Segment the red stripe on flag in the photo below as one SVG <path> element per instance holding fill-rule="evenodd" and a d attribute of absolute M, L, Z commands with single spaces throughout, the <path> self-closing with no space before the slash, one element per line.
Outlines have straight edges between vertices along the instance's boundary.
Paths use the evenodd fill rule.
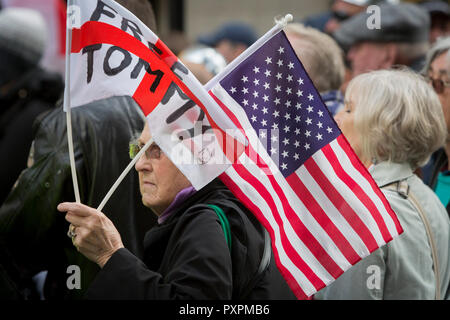
<path fill-rule="evenodd" d="M 263 184 L 246 169 L 244 165 L 233 165 L 233 167 L 239 176 L 253 186 L 264 200 L 265 200 L 271 211 L 276 222 L 280 229 L 280 241 L 286 253 L 294 264 L 303 272 L 305 276 L 317 290 L 324 287 L 325 284 L 311 269 L 299 255 L 297 251 L 293 247 L 286 235 L 283 229 L 284 225 L 272 196 Z"/>
<path fill-rule="evenodd" d="M 337 278 L 343 271 L 326 252 L 309 231 L 299 219 L 293 210 L 288 204 L 289 202 L 284 195 L 284 193 L 272 175 L 268 175 L 268 177 L 271 182 L 272 186 L 276 191 L 278 196 L 280 196 L 284 211 L 286 212 L 286 215 L 293 225 L 296 232 L 299 237 L 327 270 L 333 277 Z M 243 127 L 235 115 L 210 91 L 210 93 L 222 108 L 226 114 L 239 129 Z M 249 155 L 258 155 L 257 159 L 252 159 L 260 168 L 267 171 L 268 167 L 264 162 L 257 152 L 249 145 L 245 152 L 249 157 L 254 158 Z M 279 218 L 277 207 L 271 208 L 272 212 L 276 212 Z M 262 189 L 266 190 L 264 185 L 257 190 Z M 279 223 L 282 221 L 276 221 Z M 306 245 L 310 243 L 310 246 Z M 252 184 L 255 188 L 257 187 Z M 359 259 L 361 258 L 357 255 Z"/>
<path fill-rule="evenodd" d="M 204 111 L 210 123 L 214 128 L 218 128 L 217 124 L 213 121 L 207 109 L 182 81 L 175 75 L 171 69 L 173 58 L 174 56 L 167 47 L 158 40 L 157 47 L 162 49 L 162 57 L 151 50 L 143 43 L 126 32 L 118 28 L 103 22 L 93 21 L 88 21 L 82 25 L 80 29 L 72 29 L 72 45 L 71 52 L 76 53 L 86 46 L 103 43 L 114 45 L 119 47 L 133 54 L 150 63 L 152 70 L 160 70 L 164 72 L 164 76 L 168 77 L 191 99 Z M 151 101 L 148 101 L 149 105 L 146 109 L 152 111 L 156 100 L 153 95 Z M 167 87 L 160 85 L 157 90 L 167 91 Z M 140 100 L 147 100 L 150 98 L 147 97 Z M 164 83 L 170 83 L 169 80 Z M 168 61 L 171 65 L 167 65 Z"/>
<path fill-rule="evenodd" d="M 361 258 L 348 241 L 319 205 L 317 201 L 303 183 L 298 176 L 294 173 L 287 178 L 287 181 L 297 195 L 302 201 L 308 210 L 314 217 L 319 224 L 330 237 L 345 257 L 352 265 L 359 261 Z"/>
<path fill-rule="evenodd" d="M 221 180 L 233 193 L 258 219 L 263 225 L 270 235 L 271 239 L 275 239 L 274 231 L 271 225 L 265 217 L 260 208 L 251 201 L 247 196 L 233 180 L 225 173 L 224 173 L 219 176 Z M 287 283 L 294 293 L 298 299 L 309 299 L 305 293 L 299 285 L 288 269 L 281 263 L 279 263 L 280 259 L 279 256 L 278 249 L 272 240 L 272 246 L 273 252 L 277 266 L 280 272 L 283 276 Z M 233 167 L 242 166 L 236 163 Z"/>
<path fill-rule="evenodd" d="M 314 256 L 329 273 L 335 278 L 344 272 L 328 254 L 306 226 L 302 222 L 292 208 L 289 201 L 286 197 L 284 192 L 272 174 L 268 174 L 267 176 L 276 194 L 279 198 L 282 204 L 285 215 L 289 221 L 297 235 Z M 262 169 L 267 170 L 268 166 L 264 163 L 263 159 L 259 156 L 261 163 L 257 165 Z M 279 225 L 283 225 L 283 223 L 277 211 L 276 220 Z M 251 147 L 246 150 L 246 154 L 252 153 L 256 153 Z M 262 187 L 266 190 L 264 186 Z"/>
<path fill-rule="evenodd" d="M 353 180 L 343 167 L 341 165 L 337 157 L 330 146 L 325 146 L 322 150 L 325 156 L 328 160 L 332 166 L 336 174 L 348 187 L 361 202 L 369 211 L 377 224 L 377 225 L 380 230 L 384 240 L 388 241 L 386 237 L 385 231 L 387 231 L 386 227 L 383 221 L 380 221 L 380 214 L 378 209 L 357 182 Z M 369 245 L 365 242 L 370 253 L 377 248 L 379 246 L 375 244 Z M 388 232 L 388 237 L 390 236 Z"/>
<path fill-rule="evenodd" d="M 390 234 L 378 209 L 373 202 L 373 201 L 361 187 L 346 171 L 338 160 L 337 156 L 329 145 L 321 149 L 332 166 L 337 176 L 352 190 L 355 195 L 371 213 L 383 237 L 384 241 L 388 242 L 392 239 L 392 235 Z M 349 145 L 346 151 L 344 148 L 343 150 L 350 158 L 355 157 L 352 162 L 355 169 L 362 173 L 361 171 L 363 165 L 354 153 Z M 367 181 L 373 180 L 370 174 L 366 179 Z M 369 248 L 370 252 L 371 252 L 379 246 L 373 248 Z M 339 144 L 339 139 L 342 135 L 337 138 Z M 379 199 L 383 200 L 384 196 Z M 348 151 L 352 151 L 349 155 Z M 344 144 L 347 144 L 346 140 Z"/>
<path fill-rule="evenodd" d="M 219 127 L 215 124 L 214 128 L 218 130 L 222 133 L 222 140 L 217 137 L 221 146 L 224 151 L 224 153 L 230 161 L 230 162 L 235 163 L 238 159 L 240 155 L 244 152 L 245 146 L 241 143 L 229 135 Z M 224 111 L 229 109 L 210 91 L 209 92 L 210 95 L 221 108 Z M 243 129 L 240 126 L 239 122 L 235 119 L 231 119 L 232 121 L 241 132 L 246 139 L 248 140 Z M 226 112 L 227 116 L 229 114 Z"/>
<path fill-rule="evenodd" d="M 351 206 L 349 205 L 324 174 L 312 157 L 304 163 L 305 167 L 329 199 L 340 213 L 362 240 L 368 249 L 371 251 L 370 247 L 374 249 L 378 247 L 376 240 L 369 229 L 360 218 Z M 323 148 L 329 148 L 329 144 Z"/>
<path fill-rule="evenodd" d="M 209 93 L 213 98 L 219 105 L 225 113 L 227 117 L 231 119 L 231 120 L 236 126 L 236 127 L 240 129 L 245 136 L 245 133 L 242 125 L 236 116 L 216 95 L 215 96 L 211 89 L 209 92 Z"/>
<path fill-rule="evenodd" d="M 178 60 L 178 59 L 166 45 L 159 39 L 158 40 L 155 44 L 155 47 L 160 50 L 161 54 L 158 54 L 161 59 L 169 66 L 172 67 Z"/>
<path fill-rule="evenodd" d="M 147 61 L 149 60 L 158 59 L 154 53 L 143 43 L 126 32 L 116 27 L 106 23 L 95 21 L 88 21 L 79 28 L 72 29 L 72 36 L 71 53 L 79 53 L 84 47 L 96 44 L 100 44 L 104 43 L 118 46 L 126 50 Z"/>
<path fill-rule="evenodd" d="M 140 83 L 138 87 L 132 96 L 134 100 L 138 103 L 142 110 L 145 116 L 151 113 L 159 104 L 173 80 L 173 77 L 162 77 L 158 86 L 154 93 L 149 89 L 155 79 L 155 75 L 151 75 L 146 72 Z"/>
<path fill-rule="evenodd" d="M 351 189 L 353 193 L 369 211 L 374 219 L 382 235 L 385 242 L 391 241 L 392 237 L 387 229 L 378 209 L 370 198 L 367 194 L 356 181 L 354 181 L 342 166 L 332 148 L 329 145 L 322 148 L 323 153 L 330 163 L 338 177 Z M 373 247 L 367 247 L 369 250 L 371 252 L 379 246 L 375 246 Z"/>
<path fill-rule="evenodd" d="M 378 196 L 381 200 L 386 210 L 392 219 L 395 225 L 398 234 L 402 234 L 403 230 L 399 221 L 396 215 L 392 209 L 389 203 L 383 194 L 370 174 L 365 168 L 350 146 L 348 142 L 343 135 L 342 135 L 337 138 L 337 142 L 347 155 L 354 166 L 360 173 L 371 185 L 373 190 Z M 385 238 L 386 241 L 391 241 L 393 236 L 389 234 L 389 237 Z M 359 162 L 360 166 L 357 165 Z"/>
<path fill-rule="evenodd" d="M 129 34 L 115 27 L 105 23 L 100 22 L 88 21 L 82 25 L 81 29 L 72 29 L 72 44 L 71 53 L 79 53 L 84 47 L 95 44 L 105 43 L 118 46 L 148 62 L 149 62 L 152 70 L 161 70 L 164 74 L 161 79 L 160 83 L 154 92 L 150 92 L 151 83 L 155 76 L 146 73 L 141 84 L 133 96 L 141 107 L 146 117 L 158 104 L 172 82 L 173 81 L 180 81 L 165 63 L 159 57 L 140 41 Z"/>

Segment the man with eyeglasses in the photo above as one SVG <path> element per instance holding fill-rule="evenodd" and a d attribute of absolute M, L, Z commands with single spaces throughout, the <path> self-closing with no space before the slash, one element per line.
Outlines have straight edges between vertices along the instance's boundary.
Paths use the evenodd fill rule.
<path fill-rule="evenodd" d="M 422 169 L 424 181 L 434 190 L 450 214 L 450 164 L 448 160 L 450 153 L 450 37 L 438 40 L 428 53 L 424 70 L 425 76 L 436 92 L 440 100 L 443 110 L 448 132 L 445 146 L 434 154 L 428 164 Z"/>

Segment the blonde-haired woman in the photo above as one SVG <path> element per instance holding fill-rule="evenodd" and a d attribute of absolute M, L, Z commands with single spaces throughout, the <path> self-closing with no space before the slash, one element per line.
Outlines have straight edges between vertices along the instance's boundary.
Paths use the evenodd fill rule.
<path fill-rule="evenodd" d="M 449 297 L 450 267 L 449 245 L 450 241 L 450 221 L 445 209 L 436 196 L 412 171 L 427 162 L 431 153 L 443 145 L 446 137 L 446 127 L 440 103 L 432 88 L 418 75 L 406 70 L 383 70 L 360 75 L 351 80 L 346 92 L 344 109 L 336 115 L 335 119 L 354 150 L 380 187 L 399 219 L 404 230 L 402 234 L 358 263 L 329 286 L 318 293 L 315 299 L 432 299 Z"/>

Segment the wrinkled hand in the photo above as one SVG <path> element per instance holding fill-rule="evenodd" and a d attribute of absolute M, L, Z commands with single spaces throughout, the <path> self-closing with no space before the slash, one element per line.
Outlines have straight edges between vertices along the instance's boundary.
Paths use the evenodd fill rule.
<path fill-rule="evenodd" d="M 76 235 L 73 239 L 73 242 L 79 252 L 85 256 L 90 260 L 96 263 L 102 268 L 116 250 L 124 247 L 119 233 L 111 221 L 102 212 L 82 204 L 65 202 L 58 205 L 57 209 L 61 212 L 67 212 L 65 218 L 68 221 L 74 226 Z"/>

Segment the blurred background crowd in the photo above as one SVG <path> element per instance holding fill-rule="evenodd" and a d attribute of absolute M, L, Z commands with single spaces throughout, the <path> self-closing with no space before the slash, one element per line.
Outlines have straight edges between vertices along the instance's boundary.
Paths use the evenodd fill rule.
<path fill-rule="evenodd" d="M 275 16 L 291 13 L 295 20 L 284 29 L 288 38 L 333 116 L 343 109 L 346 86 L 355 77 L 369 71 L 390 69 L 404 66 L 425 77 L 439 97 L 448 130 L 450 132 L 450 57 L 450 4 L 444 0 L 415 1 L 381 0 L 319 0 L 313 1 L 285 0 L 281 1 L 259 0 L 238 1 L 150 0 L 156 21 L 145 22 L 188 67 L 203 84 L 207 82 L 273 26 Z M 0 21 L 0 206 L 4 204 L 0 214 L 5 216 L 17 203 L 17 195 L 10 193 L 22 170 L 32 165 L 33 142 L 37 136 L 32 124 L 60 106 L 64 84 L 65 18 L 66 2 L 62 0 L 1 0 Z M 448 212 L 450 199 L 450 174 L 448 160 L 450 146 L 448 134 L 446 144 L 433 153 L 430 162 L 416 170 L 419 177 L 434 190 Z M 11 221 L 0 220 L 0 233 Z M 5 271 L 0 263 L 0 274 Z M 29 208 L 38 203 L 30 202 Z M 30 270 L 30 275 L 38 270 Z M 70 184 L 63 188 L 70 189 Z"/>
<path fill-rule="evenodd" d="M 342 106 L 346 85 L 354 76 L 371 70 L 388 69 L 402 64 L 420 73 L 424 67 L 426 54 L 437 39 L 450 36 L 450 9 L 448 1 L 442 0 L 417 1 L 381 0 L 320 0 L 312 2 L 287 0 L 274 2 L 270 1 L 223 2 L 219 1 L 188 1 L 178 0 L 166 1 L 150 0 L 157 21 L 152 22 L 152 28 L 168 46 L 195 74 L 201 83 L 205 83 L 220 71 L 272 26 L 275 17 L 287 13 L 293 13 L 294 22 L 287 27 L 286 31 L 292 44 L 325 102 L 333 114 Z M 0 15 L 0 50 L 1 62 L 0 97 L 3 106 L 0 115 L 1 184 L 0 189 L 0 201 L 4 200 L 20 172 L 25 167 L 31 140 L 31 124 L 37 115 L 50 108 L 54 107 L 63 89 L 65 41 L 65 0 L 2 0 L 0 4 L 2 11 Z M 368 29 L 368 21 L 376 22 L 376 13 L 381 18 L 381 28 Z M 366 10 L 373 5 L 378 5 L 381 11 Z M 7 138 L 14 135 L 14 142 Z M 14 160 L 10 156 L 11 152 L 15 155 Z"/>

